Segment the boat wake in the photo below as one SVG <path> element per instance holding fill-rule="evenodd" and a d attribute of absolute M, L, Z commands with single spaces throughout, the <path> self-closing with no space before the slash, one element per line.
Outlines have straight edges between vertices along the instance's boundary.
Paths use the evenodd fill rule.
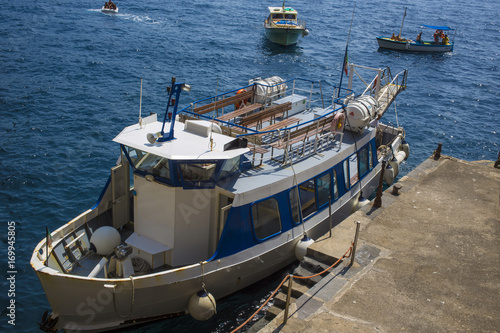
<path fill-rule="evenodd" d="M 147 24 L 161 24 L 164 22 L 163 21 L 152 18 L 146 15 L 125 14 L 119 13 L 113 13 L 112 16 L 120 18 L 127 20 L 131 20 L 135 22 L 139 22 Z M 99 8 L 100 9 L 88 9 L 88 11 L 93 12 L 101 12 L 103 11 Z M 102 13 L 105 14 L 109 14 L 107 13 Z"/>
<path fill-rule="evenodd" d="M 160 24 L 163 22 L 156 19 L 150 17 L 146 15 L 145 15 L 124 14 L 120 15 L 118 15 L 127 20 L 131 20 L 135 22 L 139 22 L 147 24 Z"/>

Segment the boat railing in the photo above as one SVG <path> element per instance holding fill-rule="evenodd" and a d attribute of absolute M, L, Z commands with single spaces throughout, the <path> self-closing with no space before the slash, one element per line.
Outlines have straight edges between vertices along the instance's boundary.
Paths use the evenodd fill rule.
<path fill-rule="evenodd" d="M 283 98 L 289 95 L 294 95 L 297 92 L 302 92 L 306 94 L 308 98 L 307 103 L 308 103 L 307 108 L 311 108 L 312 105 L 320 101 L 324 108 L 324 103 L 322 90 L 321 81 L 316 81 L 300 78 L 294 78 L 288 80 L 277 83 L 273 85 L 267 85 L 260 83 L 255 83 L 256 85 L 264 87 L 264 91 L 266 92 L 264 100 L 264 104 L 267 105 L 278 99 Z M 312 98 L 317 94 L 319 94 L 319 98 L 317 100 Z M 285 87 L 285 89 L 281 91 L 281 87 Z M 291 84 L 291 89 L 287 85 Z M 291 90 L 291 94 L 288 92 Z M 317 87 L 315 86 L 317 83 Z"/>
<path fill-rule="evenodd" d="M 389 82 L 383 85 L 378 94 L 374 96 L 378 103 L 378 108 L 377 112 L 380 116 L 384 114 L 399 93 L 400 92 L 406 89 L 407 79 L 407 70 L 405 69 L 397 74 L 393 78 L 390 74 L 390 71 L 388 71 L 389 75 L 386 76 Z"/>
<path fill-rule="evenodd" d="M 192 102 L 189 106 L 179 111 L 179 113 L 182 112 L 187 112 L 189 108 L 191 112 L 194 113 L 194 111 L 197 107 L 201 105 L 214 104 L 214 111 L 218 110 L 217 109 L 217 102 L 218 102 L 222 101 L 228 97 L 228 95 L 233 95 L 239 91 L 239 90 L 244 89 L 252 88 L 255 86 L 252 84 L 245 86 L 232 90 L 221 93 L 214 96 L 213 96 Z"/>
<path fill-rule="evenodd" d="M 280 161 L 283 165 L 318 153 L 332 144 L 337 144 L 340 150 L 343 137 L 343 131 L 335 132 L 331 132 L 331 124 L 336 113 L 341 111 L 343 107 L 339 106 L 338 108 L 332 108 L 323 115 L 311 120 L 295 125 L 279 129 L 267 131 L 261 131 L 236 135 L 240 138 L 245 138 L 252 143 L 250 148 L 253 152 L 254 163 L 255 165 L 256 153 L 260 153 L 261 157 L 259 165 L 266 159 Z"/>

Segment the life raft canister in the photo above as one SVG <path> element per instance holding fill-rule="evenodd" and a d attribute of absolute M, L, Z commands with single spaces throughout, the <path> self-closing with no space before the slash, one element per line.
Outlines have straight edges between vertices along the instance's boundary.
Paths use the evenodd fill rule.
<path fill-rule="evenodd" d="M 344 131 L 343 130 L 345 122 L 345 116 L 342 112 L 338 112 L 334 117 L 334 118 L 331 124 L 331 128 L 330 129 L 332 133 Z"/>
<path fill-rule="evenodd" d="M 238 102 L 234 104 L 235 110 L 240 109 L 242 107 L 246 106 L 247 101 L 248 103 L 248 98 L 247 100 L 243 100 Z M 241 89 L 237 91 L 236 95 L 242 94 L 242 93 L 246 92 L 246 89 Z"/>

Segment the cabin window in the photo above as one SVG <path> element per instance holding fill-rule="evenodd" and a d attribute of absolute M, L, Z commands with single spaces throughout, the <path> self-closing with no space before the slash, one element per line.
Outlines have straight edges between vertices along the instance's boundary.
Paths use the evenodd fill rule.
<path fill-rule="evenodd" d="M 373 169 L 374 165 L 373 158 L 373 154 L 374 142 L 370 142 L 369 147 L 368 155 L 369 159 L 369 166 L 370 170 Z"/>
<path fill-rule="evenodd" d="M 347 191 L 350 187 L 349 174 L 349 161 L 347 158 L 343 163 L 343 171 L 345 188 Z"/>
<path fill-rule="evenodd" d="M 132 163 L 134 168 L 138 169 L 147 173 L 169 180 L 170 178 L 170 171 L 169 160 L 166 158 L 129 147 L 125 147 L 128 149 L 126 151 Z"/>
<path fill-rule="evenodd" d="M 321 207 L 329 203 L 331 194 L 330 189 L 331 181 L 331 177 L 330 173 L 327 173 L 322 176 L 321 176 L 316 179 L 316 183 L 318 194 L 318 207 Z"/>
<path fill-rule="evenodd" d="M 358 168 L 358 161 L 357 154 L 355 153 L 349 157 L 349 177 L 350 185 L 349 187 L 353 186 L 359 179 Z"/>
<path fill-rule="evenodd" d="M 338 193 L 337 175 L 335 170 L 333 170 L 333 198 L 334 200 L 338 199 L 339 194 Z"/>
<path fill-rule="evenodd" d="M 240 170 L 240 156 L 237 156 L 233 158 L 225 161 L 222 167 L 220 177 L 218 178 L 223 179 L 229 177 L 239 172 Z"/>
<path fill-rule="evenodd" d="M 285 14 L 285 19 L 294 20 L 295 20 L 295 15 L 293 14 Z"/>
<path fill-rule="evenodd" d="M 316 197 L 316 192 L 315 179 L 310 180 L 303 183 L 299 185 L 299 192 L 300 200 L 302 211 L 302 215 L 304 219 L 317 211 L 316 200 L 315 195 Z"/>
<path fill-rule="evenodd" d="M 274 19 L 283 19 L 283 14 L 273 14 L 272 17 Z"/>
<path fill-rule="evenodd" d="M 369 167 L 368 155 L 368 147 L 363 147 L 359 152 L 359 175 L 362 176 L 367 172 Z"/>
<path fill-rule="evenodd" d="M 207 181 L 211 180 L 213 175 L 216 168 L 216 163 L 180 163 L 180 168 L 182 175 L 183 180 L 189 182 L 198 182 Z"/>
<path fill-rule="evenodd" d="M 252 218 L 255 234 L 258 239 L 264 239 L 281 231 L 281 223 L 278 204 L 277 200 L 273 198 L 270 198 L 265 200 L 257 202 L 252 205 Z"/>
<path fill-rule="evenodd" d="M 291 212 L 293 220 L 296 223 L 300 223 L 299 204 L 299 198 L 298 187 L 293 187 L 289 192 L 289 196 Z"/>

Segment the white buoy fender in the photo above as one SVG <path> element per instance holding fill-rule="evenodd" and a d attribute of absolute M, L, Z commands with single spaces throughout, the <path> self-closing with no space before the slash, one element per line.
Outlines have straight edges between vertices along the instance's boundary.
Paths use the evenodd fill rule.
<path fill-rule="evenodd" d="M 115 228 L 108 226 L 104 226 L 97 229 L 92 235 L 90 239 L 90 249 L 94 250 L 97 254 L 101 255 L 106 256 L 112 253 L 116 246 L 121 245 L 121 237 L 119 233 Z"/>
<path fill-rule="evenodd" d="M 401 151 L 404 151 L 406 155 L 405 160 L 408 159 L 410 152 L 410 148 L 408 143 L 404 140 L 403 140 L 401 149 L 403 150 Z"/>
<path fill-rule="evenodd" d="M 384 176 L 383 178 L 385 183 L 389 186 L 391 186 L 393 183 L 395 178 L 394 174 L 394 170 L 390 164 L 388 164 L 385 169 L 384 172 Z"/>
<path fill-rule="evenodd" d="M 196 293 L 192 295 L 189 301 L 188 307 L 190 315 L 195 319 L 199 321 L 204 321 L 210 319 L 216 312 L 216 303 L 214 297 L 208 292 L 201 290 Z"/>
<path fill-rule="evenodd" d="M 357 202 L 356 209 L 357 210 L 363 207 L 364 206 L 366 206 L 369 202 L 369 200 L 365 198 L 361 195 L 360 195 Z"/>
<path fill-rule="evenodd" d="M 314 240 L 313 240 L 306 235 L 304 235 L 304 236 L 297 244 L 295 248 L 295 254 L 296 258 L 300 261 L 304 258 L 307 252 L 307 248 L 312 244 L 314 243 Z"/>
<path fill-rule="evenodd" d="M 399 173 L 399 166 L 406 158 L 406 153 L 403 151 L 399 151 L 399 152 L 395 154 L 392 160 L 387 163 L 394 169 L 394 179 L 396 178 Z"/>

